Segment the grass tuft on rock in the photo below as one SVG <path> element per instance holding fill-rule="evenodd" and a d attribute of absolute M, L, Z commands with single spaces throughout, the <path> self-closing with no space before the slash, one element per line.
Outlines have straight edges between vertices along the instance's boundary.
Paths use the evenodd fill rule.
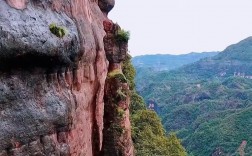
<path fill-rule="evenodd" d="M 123 29 L 120 30 L 119 29 L 116 35 L 116 41 L 119 43 L 123 43 L 128 42 L 128 41 L 130 38 L 130 32 L 128 31 L 126 31 Z"/>
<path fill-rule="evenodd" d="M 114 70 L 108 73 L 108 79 L 114 78 L 121 82 L 122 83 L 127 83 L 128 82 L 126 78 L 123 73 L 119 70 Z"/>
<path fill-rule="evenodd" d="M 49 28 L 51 32 L 52 33 L 57 36 L 57 37 L 62 38 L 67 34 L 67 31 L 64 27 L 58 26 L 54 23 L 53 23 L 49 25 Z"/>

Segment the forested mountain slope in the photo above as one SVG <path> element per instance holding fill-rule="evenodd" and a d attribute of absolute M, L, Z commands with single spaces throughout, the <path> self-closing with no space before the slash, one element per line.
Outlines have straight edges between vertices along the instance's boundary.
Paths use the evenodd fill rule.
<path fill-rule="evenodd" d="M 193 53 L 178 55 L 163 54 L 151 55 L 147 55 L 137 56 L 132 58 L 132 63 L 136 69 L 137 74 L 136 75 L 135 79 L 138 90 L 146 83 L 150 82 L 150 78 L 149 77 L 163 71 L 167 71 L 171 70 L 176 69 L 183 66 L 184 65 L 192 63 L 197 61 L 203 58 L 214 56 L 218 54 L 218 52 L 205 52 L 199 53 L 191 52 Z"/>
<path fill-rule="evenodd" d="M 142 97 L 138 95 L 135 89 L 135 84 L 134 80 L 135 76 L 135 70 L 131 62 L 129 54 L 126 59 L 123 63 L 122 70 L 125 77 L 129 83 L 130 92 L 128 93 L 131 97 L 130 110 L 130 117 L 132 125 L 131 130 L 132 128 L 132 135 L 135 151 L 136 156 L 175 156 L 173 155 L 180 156 L 186 156 L 186 152 L 184 148 L 181 144 L 181 142 L 174 133 L 167 135 L 164 129 L 160 119 L 154 110 L 147 109 L 147 108 Z"/>
<path fill-rule="evenodd" d="M 251 134 L 252 130 L 252 57 L 252 38 L 250 37 L 242 41 L 227 48 L 219 54 L 213 57 L 204 59 L 169 72 L 165 71 L 148 77 L 149 81 L 141 86 L 140 94 L 144 97 L 146 101 L 151 100 L 155 102 L 159 108 L 159 113 L 162 118 L 162 121 L 167 131 L 176 131 L 179 137 L 183 139 L 183 144 L 189 152 L 197 156 L 218 155 L 241 155 L 241 153 L 248 155 L 252 155 L 252 138 Z"/>

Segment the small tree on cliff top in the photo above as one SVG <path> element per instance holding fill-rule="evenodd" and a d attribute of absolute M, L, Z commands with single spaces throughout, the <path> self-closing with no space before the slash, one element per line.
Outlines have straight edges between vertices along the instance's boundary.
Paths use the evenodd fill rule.
<path fill-rule="evenodd" d="M 128 41 L 130 38 L 130 32 L 128 31 L 126 31 L 123 29 L 120 30 L 119 29 L 116 35 L 116 39 L 118 43 L 127 42 L 128 42 Z"/>

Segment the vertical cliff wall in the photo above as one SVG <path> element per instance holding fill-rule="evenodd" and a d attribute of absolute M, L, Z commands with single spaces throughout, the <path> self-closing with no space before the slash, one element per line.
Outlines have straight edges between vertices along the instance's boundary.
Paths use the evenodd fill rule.
<path fill-rule="evenodd" d="M 128 81 L 122 72 L 121 61 L 126 60 L 126 56 L 128 49 L 127 42 L 121 40 L 119 41 L 117 35 L 121 28 L 116 24 L 109 20 L 103 22 L 106 35 L 104 38 L 104 45 L 107 57 L 110 63 L 109 66 L 108 74 L 105 85 L 105 93 L 104 102 L 105 102 L 104 115 L 103 143 L 102 154 L 107 156 L 116 155 L 122 155 L 129 156 L 133 155 L 134 150 L 132 141 L 131 136 L 131 130 L 129 118 L 129 106 L 130 102 L 129 95 L 129 88 Z"/>
<path fill-rule="evenodd" d="M 120 63 L 123 59 L 114 60 L 106 58 L 106 52 L 108 57 L 121 57 L 127 51 L 116 43 L 112 51 L 105 50 L 104 45 L 104 38 L 108 33 L 104 31 L 104 21 L 108 21 L 107 16 L 108 12 L 114 7 L 114 0 L 57 0 L 53 1 L 47 0 L 1 0 L 0 3 L 0 156 L 9 156 L 16 155 L 21 156 L 34 155 L 87 156 L 107 154 L 103 149 L 108 146 L 105 139 L 111 139 L 106 136 L 108 130 L 106 108 L 104 113 L 104 96 L 105 80 L 107 80 L 107 89 L 114 85 L 107 78 L 108 68 L 115 67 L 114 63 L 117 64 L 116 68 L 120 69 Z M 119 122 L 120 127 L 125 128 L 126 131 L 119 136 L 120 140 L 114 140 L 117 142 L 110 144 L 120 151 L 114 155 L 133 155 L 133 150 L 130 133 L 130 124 L 128 118 L 128 98 L 124 99 L 117 102 L 125 104 L 124 110 L 127 116 L 124 116 L 122 120 L 114 120 L 117 118 L 112 116 L 113 122 Z M 48 28 L 52 25 L 56 25 L 59 28 L 63 27 L 65 35 L 59 37 Z M 126 84 L 115 81 L 116 87 L 127 86 Z M 105 106 L 109 108 L 111 103 L 105 99 L 106 104 Z M 107 92 L 105 98 L 114 95 Z M 127 144 L 121 142 L 127 139 Z M 107 48 L 110 49 L 108 44 Z"/>

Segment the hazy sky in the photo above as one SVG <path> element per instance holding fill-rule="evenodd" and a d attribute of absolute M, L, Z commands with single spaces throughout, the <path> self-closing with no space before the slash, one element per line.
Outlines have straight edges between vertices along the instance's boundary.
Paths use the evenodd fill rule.
<path fill-rule="evenodd" d="M 252 36 L 252 0 L 151 0 L 116 0 L 115 8 L 110 12 L 109 17 L 115 22 L 119 23 L 121 27 L 131 32 L 131 39 L 129 43 L 129 48 L 131 55 L 136 56 L 136 55 L 162 53 L 178 54 L 192 52 L 215 51 L 220 51 L 224 49 L 229 45 L 237 42 L 249 36 Z"/>

